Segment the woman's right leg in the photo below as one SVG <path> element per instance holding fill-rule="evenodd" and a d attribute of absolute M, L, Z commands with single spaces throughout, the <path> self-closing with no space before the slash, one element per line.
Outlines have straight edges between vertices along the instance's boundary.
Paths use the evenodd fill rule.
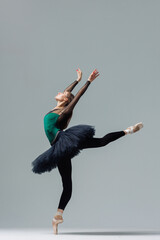
<path fill-rule="evenodd" d="M 113 132 L 109 133 L 104 136 L 100 138 L 92 138 L 83 143 L 82 144 L 81 149 L 90 148 L 102 147 L 107 145 L 109 143 L 116 140 L 125 135 L 125 131 L 116 131 L 118 132 Z"/>
<path fill-rule="evenodd" d="M 71 159 L 67 159 L 69 158 L 65 159 L 62 159 L 62 161 L 60 161 L 58 165 L 58 169 L 62 179 L 63 189 L 61 197 L 59 203 L 58 207 L 58 211 L 60 210 L 64 210 L 71 197 L 72 193 L 72 168 Z"/>
<path fill-rule="evenodd" d="M 62 215 L 65 208 L 71 197 L 72 191 L 72 176 L 71 178 L 72 170 L 71 159 L 65 158 L 67 159 L 62 159 L 58 164 L 58 166 L 57 166 L 62 179 L 63 189 L 59 203 L 56 215 L 54 217 L 52 222 L 54 233 L 57 234 L 58 230 L 58 223 L 62 223 L 63 222 L 63 218 Z"/>

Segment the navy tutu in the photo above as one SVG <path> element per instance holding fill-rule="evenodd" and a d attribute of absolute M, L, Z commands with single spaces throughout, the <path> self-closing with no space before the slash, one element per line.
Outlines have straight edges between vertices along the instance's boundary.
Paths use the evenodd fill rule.
<path fill-rule="evenodd" d="M 32 171 L 39 174 L 43 173 L 47 171 L 50 172 L 52 169 L 57 167 L 59 161 L 64 160 L 67 158 L 72 158 L 80 153 L 80 150 L 84 149 L 83 148 L 83 143 L 94 136 L 95 134 L 95 127 L 90 125 L 88 125 L 81 124 L 69 128 L 66 130 L 60 130 L 53 145 L 47 150 L 40 155 L 32 162 L 32 167 L 33 165 Z"/>

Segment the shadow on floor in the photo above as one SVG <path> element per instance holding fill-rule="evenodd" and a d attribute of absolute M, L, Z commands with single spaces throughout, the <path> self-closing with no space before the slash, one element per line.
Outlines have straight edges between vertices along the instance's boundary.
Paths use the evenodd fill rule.
<path fill-rule="evenodd" d="M 160 231 L 147 231 L 149 232 L 145 231 L 125 231 L 119 232 L 121 231 L 115 232 L 110 231 L 108 232 L 67 232 L 59 233 L 59 235 L 68 235 L 66 234 L 71 235 L 160 235 Z"/>

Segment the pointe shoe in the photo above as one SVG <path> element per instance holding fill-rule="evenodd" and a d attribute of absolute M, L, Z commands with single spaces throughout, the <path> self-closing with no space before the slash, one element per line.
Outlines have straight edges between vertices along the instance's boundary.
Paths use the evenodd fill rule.
<path fill-rule="evenodd" d="M 128 127 L 125 131 L 126 133 L 130 133 L 130 134 L 134 133 L 138 131 L 143 127 L 143 123 L 141 122 L 139 123 L 138 123 L 133 126 Z"/>
<path fill-rule="evenodd" d="M 53 217 L 55 218 L 52 219 L 52 223 L 54 234 L 58 234 L 58 224 L 63 222 L 63 217 L 61 215 L 57 215 Z"/>

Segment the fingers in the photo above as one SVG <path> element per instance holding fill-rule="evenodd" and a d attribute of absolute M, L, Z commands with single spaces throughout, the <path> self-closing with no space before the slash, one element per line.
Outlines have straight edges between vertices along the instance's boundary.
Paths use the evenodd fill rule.
<path fill-rule="evenodd" d="M 77 69 L 76 70 L 76 71 L 81 72 L 80 68 L 79 68 Z"/>
<path fill-rule="evenodd" d="M 92 72 L 96 74 L 97 73 L 98 73 L 97 69 L 96 69 Z"/>
<path fill-rule="evenodd" d="M 100 75 L 98 71 L 97 70 L 96 68 L 92 73 L 91 75 L 94 75 L 96 77 Z"/>
<path fill-rule="evenodd" d="M 96 68 L 91 74 L 92 75 L 99 76 L 100 75 L 98 71 L 97 70 Z M 79 68 L 75 70 L 78 72 L 81 72 L 80 68 Z"/>

